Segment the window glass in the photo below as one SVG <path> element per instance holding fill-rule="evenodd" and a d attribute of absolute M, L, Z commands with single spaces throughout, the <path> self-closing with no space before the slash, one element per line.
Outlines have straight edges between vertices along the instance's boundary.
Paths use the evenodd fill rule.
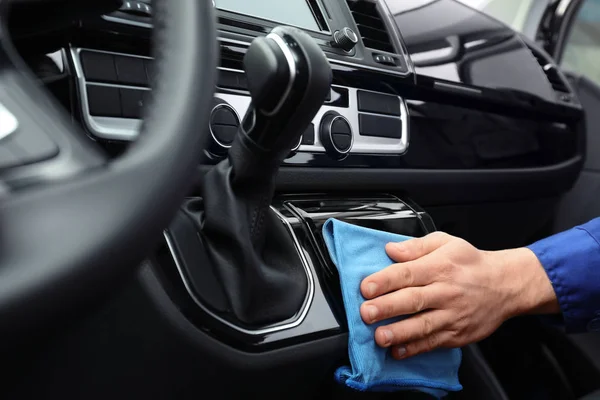
<path fill-rule="evenodd" d="M 600 0 L 586 0 L 582 4 L 575 19 L 572 24 L 570 33 L 564 48 L 564 52 L 561 62 L 563 68 L 586 76 L 600 85 Z"/>

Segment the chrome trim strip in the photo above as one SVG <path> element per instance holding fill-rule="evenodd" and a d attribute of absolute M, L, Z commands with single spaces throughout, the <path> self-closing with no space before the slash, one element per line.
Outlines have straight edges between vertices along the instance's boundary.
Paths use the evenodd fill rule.
<path fill-rule="evenodd" d="M 76 79 L 81 101 L 83 121 L 94 137 L 106 140 L 129 141 L 135 140 L 138 136 L 141 128 L 142 120 L 136 119 L 92 116 L 89 111 L 89 103 L 86 88 L 88 84 L 83 73 L 83 68 L 81 64 L 80 55 L 81 51 L 96 51 L 82 48 L 71 48 L 70 53 L 75 69 Z M 99 83 L 89 83 L 92 85 L 113 87 L 132 88 L 142 90 L 151 90 L 148 88 L 136 87 L 132 87 L 124 85 L 119 85 Z M 120 53 L 101 52 L 111 54 L 118 54 Z"/>
<path fill-rule="evenodd" d="M 231 106 L 227 104 L 221 103 L 212 108 L 210 115 L 209 126 L 209 130 L 212 138 L 216 144 L 224 149 L 228 149 L 231 148 L 231 145 L 226 145 L 218 140 L 213 131 L 211 121 L 212 123 L 212 118 L 215 112 L 216 111 L 221 108 L 225 108 L 231 110 L 235 115 L 239 124 L 241 124 L 241 121 L 239 115 L 235 109 Z"/>
<path fill-rule="evenodd" d="M 274 41 L 281 50 L 285 57 L 289 68 L 290 76 L 288 83 L 278 103 L 272 111 L 261 110 L 266 116 L 270 116 L 276 114 L 281 108 L 285 102 L 291 91 L 297 76 L 296 64 L 292 53 L 288 46 L 285 42 L 282 37 L 274 33 L 269 33 L 266 37 Z"/>
<path fill-rule="evenodd" d="M 141 27 L 151 29 L 153 28 L 153 24 L 149 23 L 140 22 L 136 21 L 132 21 L 127 19 L 116 17 L 108 15 L 103 15 L 102 18 L 103 19 L 107 21 L 117 23 L 124 24 L 132 26 Z"/>
<path fill-rule="evenodd" d="M 4 139 L 14 133 L 18 129 L 19 123 L 17 119 L 4 105 L 0 103 L 0 140 Z"/>
<path fill-rule="evenodd" d="M 291 225 L 287 219 L 273 207 L 270 208 L 284 224 L 290 233 L 306 273 L 308 281 L 308 287 L 304 302 L 301 309 L 297 315 L 292 321 L 288 322 L 283 321 L 281 323 L 259 329 L 248 329 L 240 327 L 220 317 L 205 306 L 195 295 L 188 282 L 175 253 L 174 246 L 167 231 L 163 232 L 168 247 L 176 266 L 180 276 L 188 293 L 194 302 L 205 312 L 213 318 L 233 329 L 246 334 L 258 336 L 280 331 L 291 329 L 298 326 L 303 322 L 307 315 L 313 300 L 315 288 L 314 279 L 306 258 Z"/>

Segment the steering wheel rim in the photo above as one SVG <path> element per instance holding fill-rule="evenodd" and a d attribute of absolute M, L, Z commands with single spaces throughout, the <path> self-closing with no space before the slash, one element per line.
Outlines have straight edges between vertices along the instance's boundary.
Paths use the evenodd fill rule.
<path fill-rule="evenodd" d="M 31 132 L 30 127 L 38 127 L 37 138 L 50 139 L 58 149 L 58 156 L 28 165 L 1 169 L 0 176 L 3 180 L 16 176 L 25 176 L 31 184 L 25 189 L 12 188 L 3 194 L 0 205 L 0 333 L 14 333 L 50 318 L 86 296 L 97 293 L 128 271 L 126 267 L 136 266 L 158 240 L 186 194 L 209 136 L 207 126 L 216 80 L 216 32 L 212 0 L 162 0 L 155 3 L 154 52 L 157 76 L 152 98 L 146 106 L 140 137 L 123 156 L 111 162 L 92 148 L 84 133 L 74 127 L 48 94 L 35 83 L 12 47 L 3 24 L 0 28 L 0 104 L 19 124 L 16 130 L 0 141 L 0 147 Z M 0 16 L 5 16 L 6 7 L 0 7 Z"/>

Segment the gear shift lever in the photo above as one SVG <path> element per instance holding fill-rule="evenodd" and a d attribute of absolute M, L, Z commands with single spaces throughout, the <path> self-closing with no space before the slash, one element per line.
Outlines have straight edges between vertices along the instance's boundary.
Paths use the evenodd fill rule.
<path fill-rule="evenodd" d="M 196 283 L 196 293 L 208 304 L 231 322 L 250 327 L 262 326 L 283 321 L 292 317 L 300 310 L 306 296 L 308 283 L 306 273 L 293 242 L 283 224 L 270 208 L 275 188 L 275 179 L 281 163 L 298 142 L 302 134 L 324 102 L 332 80 L 331 68 L 324 54 L 314 40 L 301 30 L 289 27 L 276 27 L 269 35 L 255 39 L 245 55 L 244 64 L 252 100 L 227 157 L 207 173 L 202 186 L 203 202 L 200 208 L 194 200 L 183 205 L 183 211 L 171 226 L 171 231 L 181 237 L 191 222 L 194 226 L 194 232 L 186 234 L 195 238 L 198 247 L 175 242 L 176 250 L 183 256 L 191 281 Z"/>
<path fill-rule="evenodd" d="M 244 64 L 252 99 L 252 106 L 243 121 L 243 127 L 252 141 L 264 149 L 280 153 L 282 157 L 288 154 L 323 103 L 331 83 L 331 70 L 324 55 L 313 39 L 302 31 L 288 27 L 277 27 L 264 39 L 255 40 L 244 57 Z"/>

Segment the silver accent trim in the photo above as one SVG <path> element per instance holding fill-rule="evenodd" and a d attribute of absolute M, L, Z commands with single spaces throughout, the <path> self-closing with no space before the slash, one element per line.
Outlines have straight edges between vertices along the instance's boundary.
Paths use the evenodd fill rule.
<path fill-rule="evenodd" d="M 324 153 L 325 149 L 321 144 L 318 131 L 324 114 L 330 111 L 335 111 L 346 118 L 352 128 L 353 136 L 353 145 L 349 154 L 403 154 L 408 149 L 409 141 L 409 118 L 408 109 L 403 98 L 398 96 L 400 103 L 403 135 L 401 139 L 360 136 L 359 132 L 357 91 L 361 90 L 367 92 L 380 93 L 366 90 L 335 85 L 331 87 L 338 87 L 347 89 L 349 93 L 349 108 L 334 107 L 327 104 L 323 105 L 314 117 L 312 122 L 317 130 L 314 145 L 301 145 L 297 151 L 301 152 Z M 89 114 L 86 85 L 101 85 L 114 87 L 133 88 L 141 90 L 150 90 L 149 88 L 97 83 L 87 83 L 84 76 L 79 56 L 80 51 L 88 51 L 150 59 L 150 57 L 95 50 L 86 48 L 71 48 L 70 53 L 74 63 L 81 98 L 83 119 L 88 129 L 94 137 L 107 140 L 114 140 L 133 141 L 138 137 L 141 124 L 141 120 L 109 117 L 94 117 Z M 227 93 L 216 93 L 215 97 L 225 101 L 234 109 L 241 123 L 243 115 L 247 112 L 251 99 L 245 92 L 233 93 L 228 88 Z M 219 68 L 219 69 L 238 72 L 244 72 L 228 68 Z M 379 115 L 383 117 L 398 118 L 385 115 Z M 360 112 L 364 114 L 370 113 Z"/>
<path fill-rule="evenodd" d="M 0 140 L 4 139 L 14 133 L 18 129 L 19 123 L 17 119 L 4 105 L 0 103 Z"/>
<path fill-rule="evenodd" d="M 103 15 L 102 18 L 103 19 L 107 21 L 117 23 L 140 27 L 151 29 L 153 28 L 153 24 L 149 23 L 140 22 L 136 21 L 132 21 L 127 19 L 107 15 Z"/>
<path fill-rule="evenodd" d="M 302 143 L 302 141 L 303 137 L 301 136 L 300 135 L 299 140 L 297 144 L 294 148 L 292 148 L 291 152 L 297 152 L 299 149 Z"/>
<path fill-rule="evenodd" d="M 341 115 L 335 115 L 330 122 L 328 130 L 328 135 L 331 143 L 335 150 L 341 155 L 347 155 L 351 150 L 353 146 L 354 140 L 354 133 L 352 129 L 352 127 L 347 119 Z M 332 133 L 333 124 L 337 119 L 341 119 L 345 121 L 348 125 L 351 131 L 350 134 L 351 138 L 351 142 L 349 147 L 347 150 L 343 151 L 338 148 L 335 143 L 333 139 Z"/>
<path fill-rule="evenodd" d="M 360 114 L 367 114 L 376 115 L 387 118 L 396 118 L 401 120 L 402 130 L 402 138 L 394 138 L 363 136 L 359 134 L 359 117 L 357 93 L 358 90 L 369 92 L 368 90 L 344 87 L 349 91 L 349 108 L 344 108 L 336 107 L 326 104 L 322 106 L 313 119 L 313 123 L 316 131 L 314 145 L 301 145 L 297 152 L 325 153 L 326 151 L 320 140 L 320 133 L 319 131 L 323 117 L 328 112 L 333 111 L 343 116 L 349 123 L 352 129 L 353 143 L 351 150 L 348 154 L 395 154 L 399 155 L 404 154 L 407 150 L 409 145 L 410 133 L 409 120 L 410 116 L 404 99 L 398 96 L 400 103 L 400 117 L 396 117 L 388 115 L 370 113 L 361 111 Z M 225 101 L 237 110 L 240 115 L 244 115 L 249 107 L 252 99 L 246 95 L 241 95 L 226 93 L 216 93 L 215 97 Z M 341 87 L 334 84 L 332 87 Z"/>
<path fill-rule="evenodd" d="M 290 74 L 290 78 L 287 85 L 285 90 L 282 95 L 280 100 L 273 110 L 268 112 L 264 110 L 260 110 L 267 116 L 275 115 L 281 108 L 285 102 L 291 91 L 293 85 L 295 81 L 297 74 L 296 64 L 292 53 L 282 37 L 274 33 L 269 33 L 266 37 L 274 41 L 281 50 L 285 57 L 288 64 Z"/>
<path fill-rule="evenodd" d="M 114 55 L 120 55 L 145 59 L 150 59 L 149 57 L 145 57 L 114 52 L 100 51 L 84 48 L 70 48 L 70 54 L 73 61 L 82 107 L 82 114 L 84 123 L 94 137 L 106 140 L 133 141 L 138 137 L 142 122 L 141 120 L 137 119 L 92 116 L 89 111 L 89 103 L 86 89 L 88 84 L 83 73 L 83 68 L 79 54 L 83 51 L 97 52 Z M 149 88 L 100 83 L 89 83 L 89 85 L 124 88 L 131 88 L 141 90 L 152 90 Z"/>
<path fill-rule="evenodd" d="M 294 320 L 290 322 L 277 324 L 259 329 L 248 329 L 240 327 L 220 317 L 205 306 L 195 295 L 189 284 L 177 257 L 175 252 L 174 247 L 168 232 L 164 230 L 163 234 L 169 250 L 181 278 L 188 293 L 194 302 L 205 312 L 218 321 L 240 332 L 251 335 L 261 335 L 291 329 L 298 326 L 303 322 L 307 315 L 313 300 L 315 288 L 314 278 L 302 249 L 290 223 L 278 210 L 271 206 L 271 209 L 283 223 L 291 234 L 293 241 L 306 273 L 308 281 L 308 287 L 304 302 L 301 309 Z"/>
<path fill-rule="evenodd" d="M 352 29 L 348 27 L 345 27 L 342 29 L 354 44 L 357 44 L 359 40 L 357 35 Z"/>
<path fill-rule="evenodd" d="M 214 114 L 217 110 L 221 108 L 225 108 L 230 110 L 233 112 L 237 119 L 238 123 L 238 125 L 242 123 L 241 122 L 239 115 L 235 109 L 231 106 L 229 104 L 221 103 L 212 108 L 210 115 L 209 124 L 209 130 L 212 138 L 215 143 L 221 147 L 225 149 L 227 149 L 231 148 L 231 145 L 226 145 L 220 142 L 216 137 L 216 136 L 213 131 L 212 126 L 212 118 Z"/>

